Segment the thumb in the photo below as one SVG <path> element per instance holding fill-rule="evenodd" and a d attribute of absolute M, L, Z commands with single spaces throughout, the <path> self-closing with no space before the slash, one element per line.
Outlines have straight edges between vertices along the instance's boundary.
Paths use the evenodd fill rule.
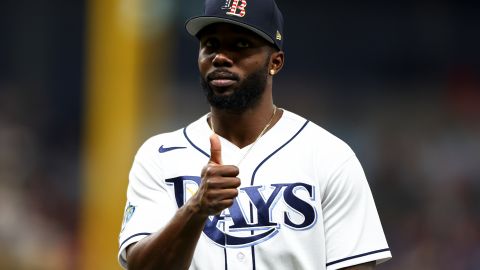
<path fill-rule="evenodd" d="M 223 164 L 222 163 L 221 150 L 221 145 L 220 140 L 217 134 L 216 135 L 215 133 L 210 136 L 210 146 L 211 144 L 210 153 L 210 159 L 209 163 L 215 163 L 219 165 Z"/>

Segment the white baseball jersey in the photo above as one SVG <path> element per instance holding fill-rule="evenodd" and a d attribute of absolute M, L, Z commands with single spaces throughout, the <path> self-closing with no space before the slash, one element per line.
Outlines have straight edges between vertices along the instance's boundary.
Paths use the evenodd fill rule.
<path fill-rule="evenodd" d="M 269 131 L 260 138 L 239 166 L 241 183 L 238 196 L 233 206 L 216 216 L 209 217 L 196 247 L 190 269 L 213 270 L 257 269 L 296 270 L 336 269 L 372 261 L 383 262 L 391 257 L 370 189 L 361 166 L 352 150 L 342 141 L 318 126 L 291 112 L 284 110 L 282 117 Z M 137 154 L 131 170 L 124 221 L 120 235 L 119 262 L 126 268 L 125 248 L 129 245 L 161 229 L 166 225 L 176 212 L 196 191 L 201 180 L 200 173 L 209 160 L 211 132 L 206 115 L 185 128 L 171 133 L 157 135 L 146 141 Z M 223 163 L 236 165 L 249 150 L 250 145 L 241 149 L 221 137 Z"/>

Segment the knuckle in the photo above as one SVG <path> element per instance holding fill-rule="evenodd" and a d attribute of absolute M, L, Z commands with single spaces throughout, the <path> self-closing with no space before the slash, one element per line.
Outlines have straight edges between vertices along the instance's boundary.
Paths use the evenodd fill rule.
<path fill-rule="evenodd" d="M 210 166 L 206 165 L 208 166 L 203 167 L 201 173 L 201 177 L 204 178 L 209 177 L 211 174 L 211 170 Z"/>
<path fill-rule="evenodd" d="M 215 178 L 209 177 L 211 178 L 207 178 L 206 177 L 205 182 L 208 187 L 214 187 L 216 182 Z"/>
<path fill-rule="evenodd" d="M 237 177 L 235 177 L 233 183 L 234 181 L 235 187 L 239 187 L 241 184 L 241 179 Z"/>
<path fill-rule="evenodd" d="M 226 200 L 226 207 L 225 208 L 231 207 L 233 205 L 234 201 L 233 199 L 228 199 L 230 200 Z"/>
<path fill-rule="evenodd" d="M 239 168 L 233 165 L 229 165 L 224 167 L 226 172 L 231 176 L 235 176 L 239 174 Z"/>
<path fill-rule="evenodd" d="M 212 212 L 218 212 L 216 211 L 220 210 L 218 206 L 218 202 L 217 201 L 214 201 L 210 202 L 210 208 Z"/>
<path fill-rule="evenodd" d="M 205 165 L 203 172 L 204 170 L 204 175 L 207 176 L 211 176 L 212 174 L 212 166 L 208 165 L 206 167 Z"/>

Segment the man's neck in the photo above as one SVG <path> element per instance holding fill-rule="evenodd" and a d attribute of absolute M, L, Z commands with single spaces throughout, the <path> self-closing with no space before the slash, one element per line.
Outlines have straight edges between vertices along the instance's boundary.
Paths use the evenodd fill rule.
<path fill-rule="evenodd" d="M 211 108 L 210 122 L 211 128 L 213 120 L 213 128 L 216 133 L 226 139 L 240 148 L 242 148 L 251 144 L 256 140 L 270 122 L 269 129 L 280 119 L 282 112 L 281 110 L 275 110 L 275 107 L 271 101 L 264 104 L 260 104 L 254 108 L 239 112 L 235 112 L 213 108 Z"/>

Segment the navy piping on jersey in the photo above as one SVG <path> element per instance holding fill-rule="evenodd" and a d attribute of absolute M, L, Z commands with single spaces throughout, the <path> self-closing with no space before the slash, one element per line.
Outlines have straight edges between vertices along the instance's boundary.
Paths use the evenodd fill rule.
<path fill-rule="evenodd" d="M 208 158 L 210 158 L 210 155 L 208 154 L 200 148 L 193 143 L 188 136 L 186 131 L 187 127 L 186 126 L 183 130 L 183 133 L 188 142 L 196 149 Z"/>
<path fill-rule="evenodd" d="M 147 232 L 143 233 L 138 233 L 131 236 L 124 240 L 120 245 L 120 250 L 124 244 L 129 240 L 137 236 L 145 235 L 146 236 L 151 235 L 151 233 L 146 233 Z"/>
<path fill-rule="evenodd" d="M 382 252 L 389 251 L 390 249 L 388 248 L 384 248 L 386 249 L 382 249 L 369 252 L 357 255 L 352 256 L 337 260 L 330 262 L 326 264 L 327 267 L 331 265 L 339 263 L 345 261 L 361 257 L 365 256 Z"/>
<path fill-rule="evenodd" d="M 127 265 L 127 261 L 121 256 L 120 255 L 120 259 L 123 265 Z"/>
<path fill-rule="evenodd" d="M 227 254 L 227 250 L 225 247 L 224 249 L 224 255 L 225 261 L 224 259 L 225 263 L 225 270 L 228 270 Z"/>
<path fill-rule="evenodd" d="M 252 262 L 252 270 L 256 270 L 255 255 L 255 250 L 253 245 L 251 246 Z M 250 220 L 252 220 L 254 219 L 253 214 L 253 207 L 252 203 L 249 203 L 250 215 Z M 251 234 L 252 235 L 254 235 L 254 231 L 252 229 Z"/>
<path fill-rule="evenodd" d="M 309 122 L 308 119 L 299 130 L 286 142 L 273 152 L 269 155 L 257 166 L 252 175 L 251 182 L 251 184 L 253 187 L 256 174 L 259 169 L 263 164 L 287 145 L 300 134 Z M 255 250 L 253 245 L 251 246 L 252 258 L 253 270 L 256 270 L 255 254 Z M 253 211 L 251 203 L 250 204 L 250 217 L 252 221 L 253 219 Z M 251 231 L 251 232 L 253 236 L 253 231 Z"/>
<path fill-rule="evenodd" d="M 255 177 L 257 172 L 262 165 L 269 159 L 283 148 L 287 145 L 296 137 L 300 134 L 300 133 L 305 127 L 309 122 L 308 119 L 299 130 L 294 134 L 292 138 L 291 138 L 285 143 L 273 152 L 268 156 L 258 165 L 254 171 L 252 176 L 251 185 L 255 184 L 254 183 Z"/>

